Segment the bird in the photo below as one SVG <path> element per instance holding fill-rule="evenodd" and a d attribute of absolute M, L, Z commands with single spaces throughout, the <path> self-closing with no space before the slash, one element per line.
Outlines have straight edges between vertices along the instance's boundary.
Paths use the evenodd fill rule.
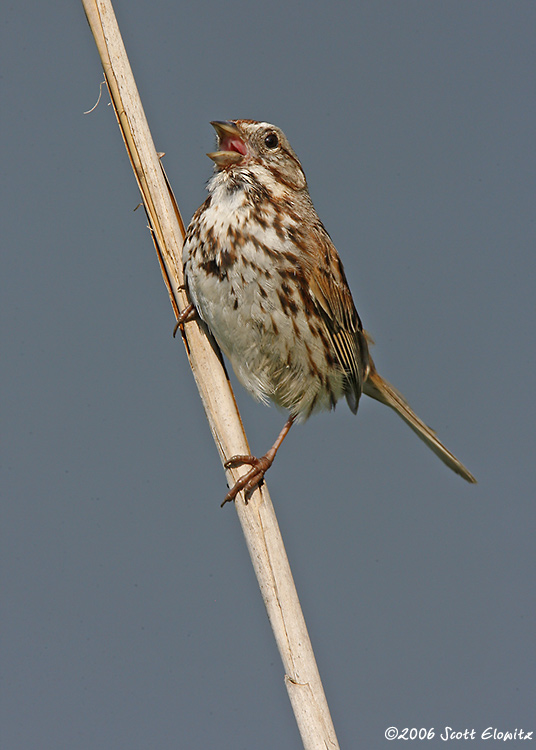
<path fill-rule="evenodd" d="M 476 483 L 475 477 L 442 443 L 433 431 L 418 417 L 398 390 L 379 375 L 370 354 L 371 340 L 358 315 L 338 252 L 312 204 L 303 167 L 282 130 L 267 122 L 245 119 L 211 122 L 217 137 L 217 150 L 206 155 L 214 162 L 214 172 L 207 185 L 208 196 L 192 217 L 185 236 L 182 261 L 189 303 L 179 316 L 177 326 L 198 315 L 207 327 L 231 364 L 239 381 L 254 398 L 265 403 L 272 402 L 289 414 L 275 442 L 264 456 L 235 455 L 226 462 L 226 468 L 247 465 L 251 467 L 229 490 L 222 504 L 234 500 L 243 489 L 245 500 L 263 480 L 292 424 L 305 421 L 314 413 L 332 409 L 343 396 L 355 415 L 362 393 L 392 408 L 445 464 L 469 483 Z"/>

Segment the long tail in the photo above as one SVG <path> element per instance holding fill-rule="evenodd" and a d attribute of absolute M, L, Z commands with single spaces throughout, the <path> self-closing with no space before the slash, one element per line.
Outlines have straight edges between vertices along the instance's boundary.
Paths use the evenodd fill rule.
<path fill-rule="evenodd" d="M 370 370 L 363 388 L 365 394 L 377 400 L 393 409 L 409 426 L 428 447 L 452 470 L 470 483 L 476 483 L 476 479 L 456 457 L 444 446 L 436 436 L 434 431 L 427 426 L 413 411 L 402 395 L 389 383 L 380 376 L 376 370 L 371 359 L 370 362 Z"/>

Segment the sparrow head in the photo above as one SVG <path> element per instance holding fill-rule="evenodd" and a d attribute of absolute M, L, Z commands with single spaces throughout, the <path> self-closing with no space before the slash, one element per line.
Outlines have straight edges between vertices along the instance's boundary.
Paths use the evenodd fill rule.
<path fill-rule="evenodd" d="M 249 169 L 260 177 L 259 170 L 268 170 L 273 178 L 282 182 L 292 189 L 299 190 L 306 188 L 306 178 L 300 163 L 283 132 L 275 126 L 268 123 L 249 120 L 236 120 L 234 121 L 212 121 L 212 125 L 216 131 L 218 150 L 207 154 L 215 163 L 217 170 Z"/>

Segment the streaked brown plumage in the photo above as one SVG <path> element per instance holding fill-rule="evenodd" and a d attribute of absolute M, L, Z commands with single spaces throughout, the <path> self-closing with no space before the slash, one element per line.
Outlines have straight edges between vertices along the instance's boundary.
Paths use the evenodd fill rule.
<path fill-rule="evenodd" d="M 215 172 L 208 185 L 209 197 L 194 215 L 187 231 L 183 254 L 185 275 L 191 302 L 231 362 L 239 380 L 256 399 L 274 402 L 291 414 L 276 442 L 264 457 L 234 456 L 227 465 L 250 464 L 252 468 L 230 491 L 223 502 L 235 498 L 239 490 L 251 491 L 261 480 L 294 421 L 306 420 L 313 412 L 332 408 L 343 395 L 354 414 L 362 392 L 393 408 L 446 465 L 469 482 L 477 481 L 414 413 L 401 395 L 378 374 L 369 353 L 368 343 L 338 255 L 311 202 L 301 164 L 281 130 L 265 122 L 240 120 L 212 123 L 217 132 L 219 150 L 208 155 L 215 163 Z"/>

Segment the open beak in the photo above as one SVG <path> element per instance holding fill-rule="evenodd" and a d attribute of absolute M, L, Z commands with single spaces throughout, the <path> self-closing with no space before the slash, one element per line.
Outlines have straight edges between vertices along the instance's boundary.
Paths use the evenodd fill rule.
<path fill-rule="evenodd" d="M 217 132 L 219 150 L 214 152 L 208 153 L 207 156 L 213 160 L 218 167 L 224 167 L 239 164 L 247 154 L 247 150 L 246 145 L 236 124 L 231 121 L 212 121 L 211 124 Z"/>

